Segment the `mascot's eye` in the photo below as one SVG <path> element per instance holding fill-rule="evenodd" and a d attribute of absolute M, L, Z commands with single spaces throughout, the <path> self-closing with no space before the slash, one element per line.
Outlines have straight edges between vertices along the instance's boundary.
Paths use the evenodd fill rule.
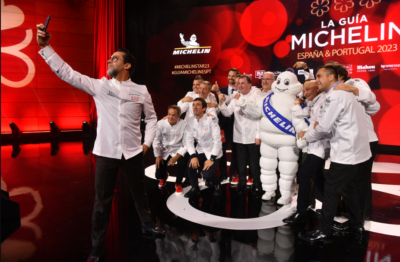
<path fill-rule="evenodd" d="M 281 84 L 280 83 L 280 79 L 277 80 L 277 85 Z"/>
<path fill-rule="evenodd" d="M 289 85 L 290 84 L 290 80 L 289 79 L 285 79 L 284 82 L 285 85 Z"/>

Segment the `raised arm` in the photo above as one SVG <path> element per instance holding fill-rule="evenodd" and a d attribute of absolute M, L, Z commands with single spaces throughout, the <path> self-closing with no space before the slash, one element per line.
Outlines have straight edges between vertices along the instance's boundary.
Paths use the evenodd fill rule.
<path fill-rule="evenodd" d="M 83 75 L 78 72 L 73 70 L 53 49 L 49 44 L 49 41 L 52 35 L 48 32 L 44 33 L 42 30 L 45 26 L 42 24 L 37 24 L 37 41 L 41 49 L 39 53 L 45 60 L 52 70 L 59 78 L 73 86 L 78 89 L 82 90 L 90 95 L 95 96 L 97 92 L 96 87 L 100 87 L 100 82 L 103 80 L 94 79 L 87 76 Z"/>

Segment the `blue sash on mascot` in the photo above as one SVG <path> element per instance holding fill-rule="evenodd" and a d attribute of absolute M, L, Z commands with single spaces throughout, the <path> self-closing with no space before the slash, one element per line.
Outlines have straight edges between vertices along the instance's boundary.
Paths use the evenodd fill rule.
<path fill-rule="evenodd" d="M 271 97 L 274 93 L 269 94 L 264 100 L 263 105 L 263 110 L 265 115 L 270 121 L 273 125 L 286 134 L 296 136 L 296 133 L 294 128 L 292 125 L 291 121 L 288 120 L 276 111 L 270 104 L 270 99 Z"/>

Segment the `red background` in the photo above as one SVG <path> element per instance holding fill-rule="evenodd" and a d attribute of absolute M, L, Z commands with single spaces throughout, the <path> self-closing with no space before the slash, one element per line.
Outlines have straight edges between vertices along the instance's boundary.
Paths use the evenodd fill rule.
<path fill-rule="evenodd" d="M 36 40 L 36 24 L 45 22 L 47 15 L 52 16 L 48 30 L 52 35 L 51 44 L 58 54 L 77 71 L 89 76 L 93 76 L 94 6 L 95 0 L 84 1 L 80 0 L 45 0 L 41 1 L 29 0 L 5 0 L 5 6 L 14 5 L 24 12 L 24 22 L 19 27 L 3 30 L 3 19 L 1 34 L 1 48 L 20 43 L 26 36 L 26 29 L 31 29 L 33 34 L 32 39 L 27 47 L 21 50 L 35 63 L 35 74 L 32 81 L 26 86 L 19 88 L 14 88 L 1 83 L 1 133 L 10 132 L 9 122 L 15 122 L 22 131 L 50 130 L 49 122 L 53 121 L 62 129 L 81 129 L 83 120 L 89 121 L 89 95 L 74 88 L 61 80 L 56 76 L 38 53 L 39 49 Z M 23 79 L 28 71 L 27 65 L 20 58 L 1 52 L 1 75 L 10 80 L 17 81 Z M 7 10 L 2 8 L 1 12 L 2 18 Z"/>

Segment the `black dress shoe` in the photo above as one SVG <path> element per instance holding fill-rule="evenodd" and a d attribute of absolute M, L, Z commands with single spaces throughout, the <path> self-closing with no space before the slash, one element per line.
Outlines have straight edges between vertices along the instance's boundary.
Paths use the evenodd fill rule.
<path fill-rule="evenodd" d="M 222 195 L 222 191 L 220 185 L 218 184 L 219 185 L 215 185 L 214 188 L 214 196 L 218 197 Z"/>
<path fill-rule="evenodd" d="M 104 255 L 104 251 L 103 247 L 99 246 L 93 246 L 90 254 L 87 260 L 87 262 L 96 262 L 103 261 Z"/>
<path fill-rule="evenodd" d="M 200 194 L 200 190 L 199 187 L 193 188 L 193 187 L 183 196 L 186 198 L 190 198 Z"/>
<path fill-rule="evenodd" d="M 150 234 L 154 237 L 165 237 L 165 231 L 158 227 L 151 221 L 144 223 L 141 224 L 142 228 L 142 233 L 145 234 Z"/>
<path fill-rule="evenodd" d="M 239 183 L 237 190 L 238 194 L 244 194 L 246 189 L 246 184 L 240 185 Z"/>
<path fill-rule="evenodd" d="M 362 227 L 360 228 L 349 228 L 348 233 L 354 237 L 357 241 L 361 242 L 363 237 L 364 228 Z"/>
<path fill-rule="evenodd" d="M 330 243 L 332 242 L 332 234 L 326 234 L 321 231 L 317 228 L 312 231 L 308 232 L 300 232 L 298 235 L 299 238 L 308 242 L 313 243 L 319 242 Z"/>
<path fill-rule="evenodd" d="M 263 190 L 261 186 L 253 186 L 252 190 L 252 194 L 255 196 L 261 196 L 263 194 Z"/>
<path fill-rule="evenodd" d="M 296 212 L 284 219 L 283 220 L 284 223 L 291 224 L 296 224 L 305 223 L 306 221 L 306 216 L 305 214 L 301 214 L 297 212 Z"/>

